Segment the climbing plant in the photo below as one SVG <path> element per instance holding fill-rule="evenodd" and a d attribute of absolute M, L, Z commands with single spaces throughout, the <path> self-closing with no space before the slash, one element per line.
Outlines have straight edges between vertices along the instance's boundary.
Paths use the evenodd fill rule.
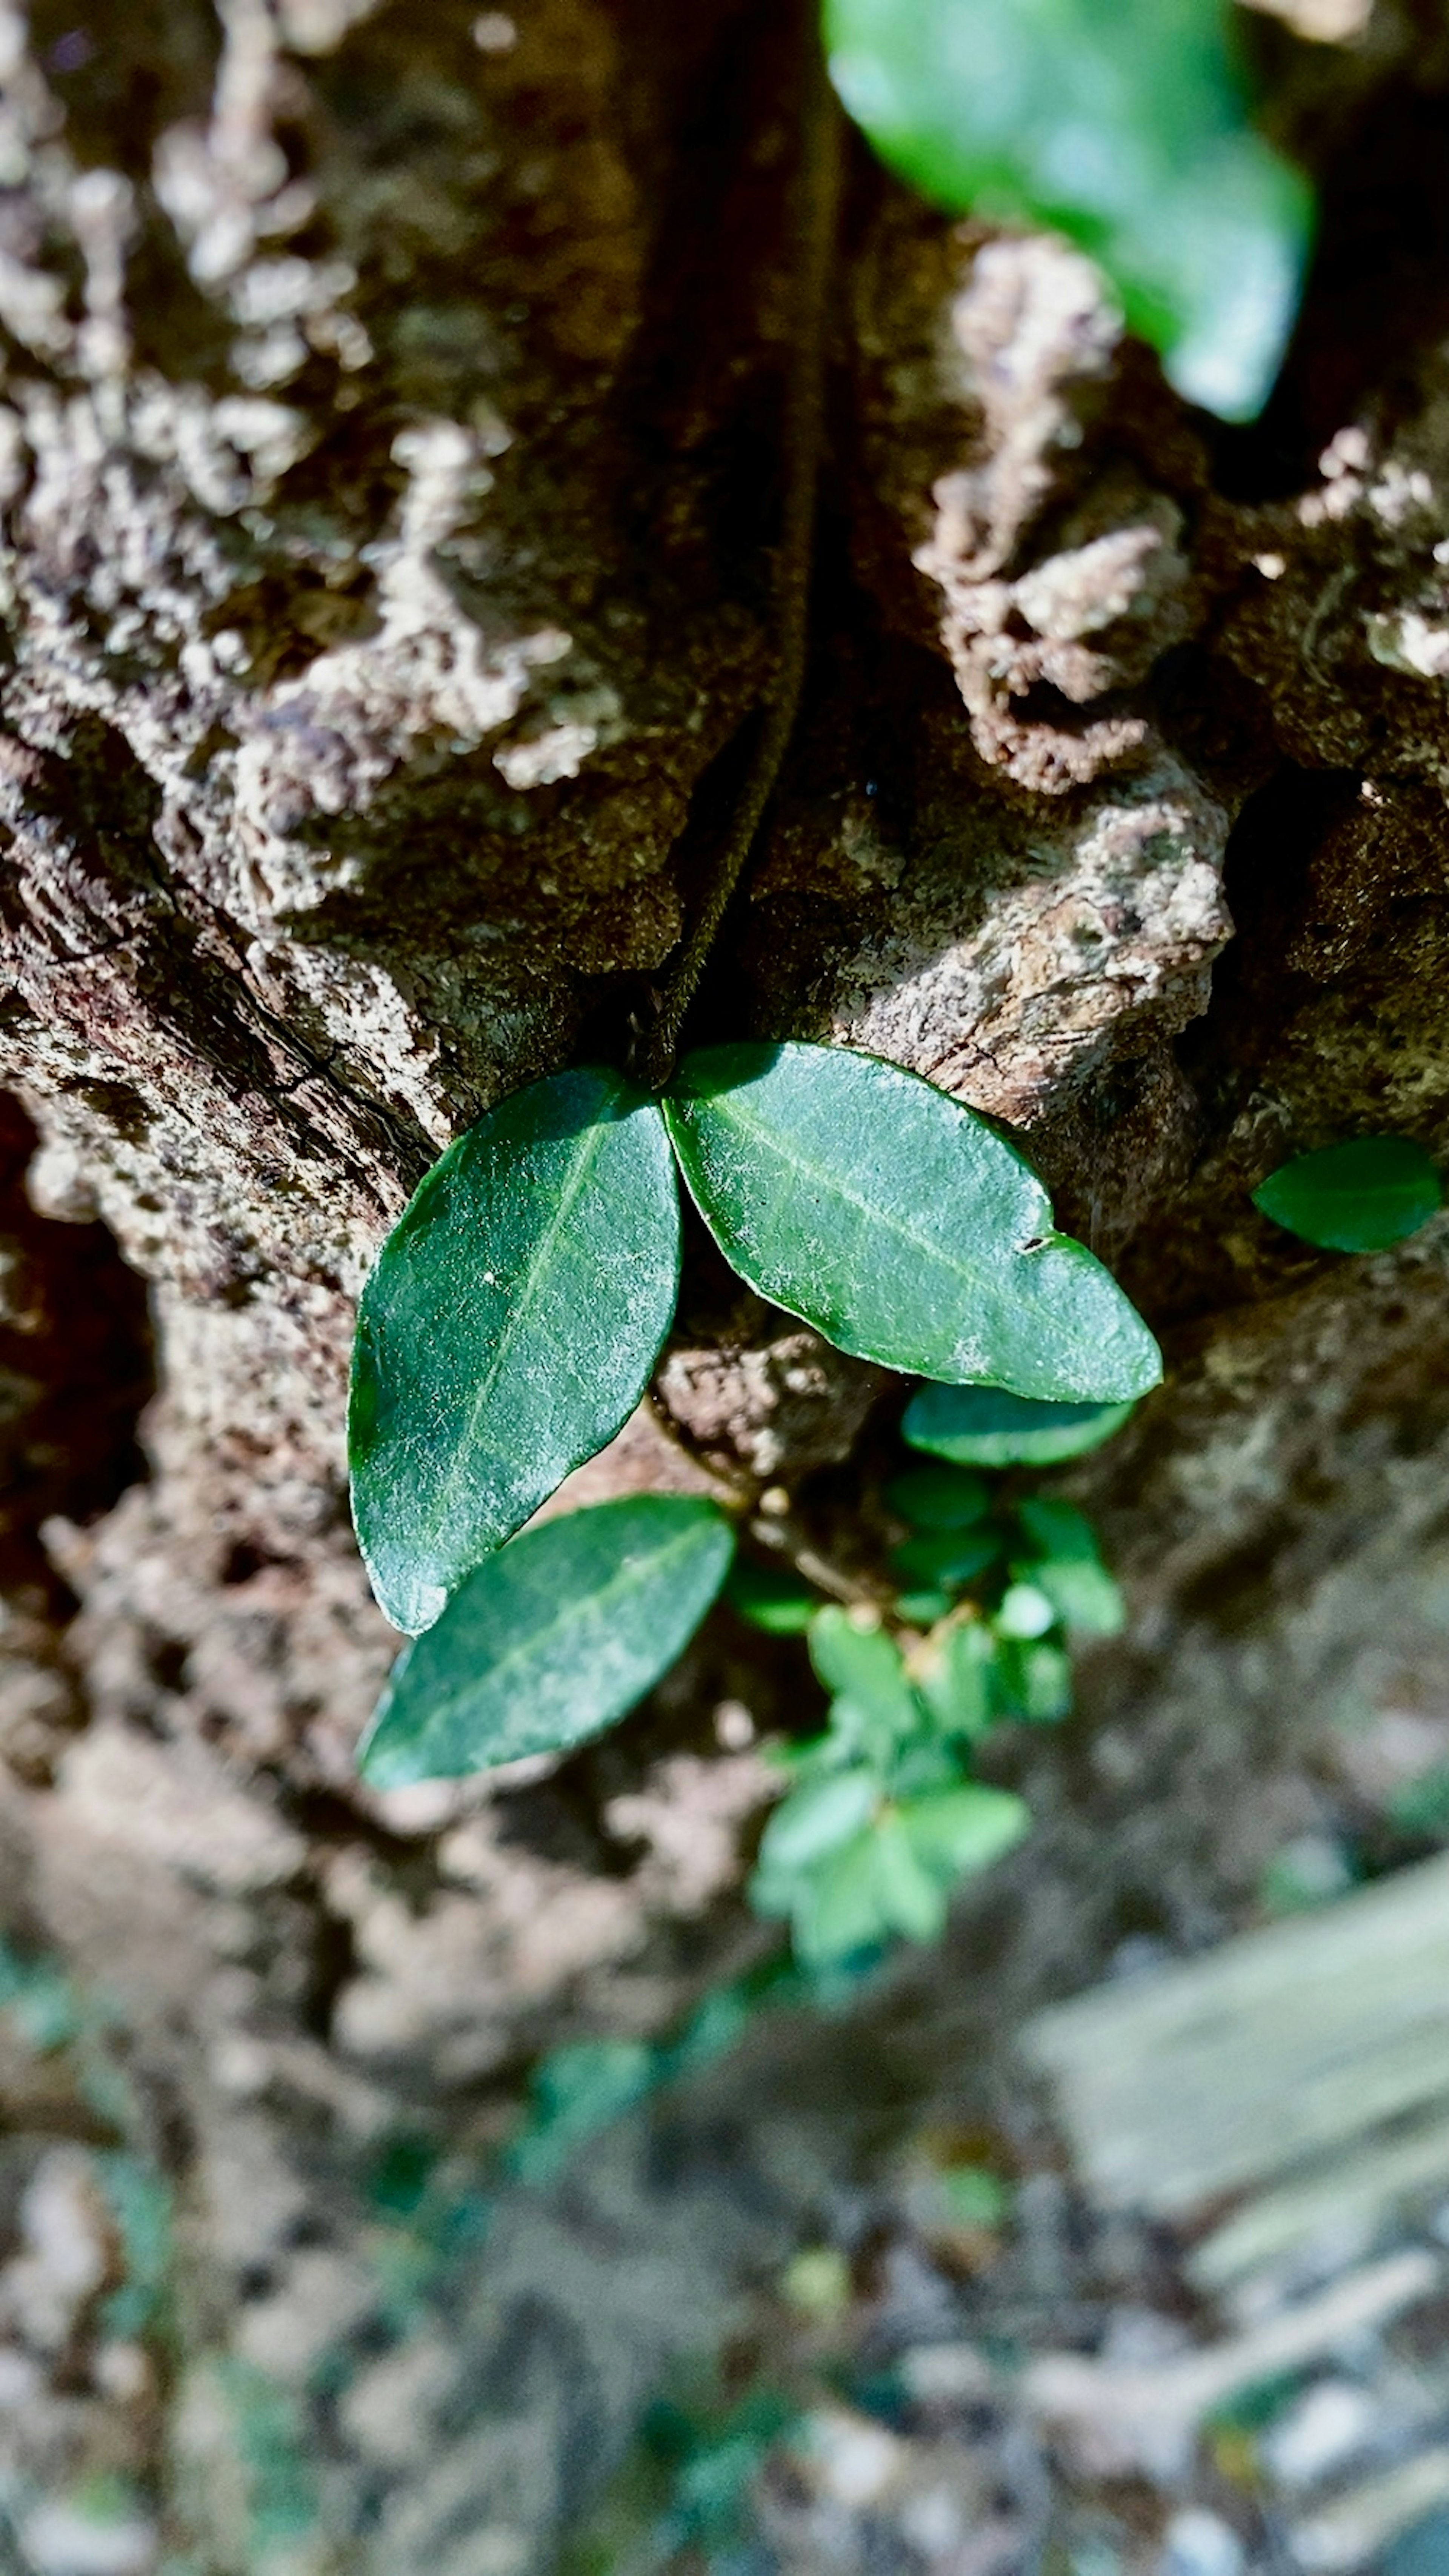
<path fill-rule="evenodd" d="M 792 730 L 804 667 L 829 274 L 838 178 L 838 123 L 817 44 L 807 46 L 794 214 L 796 312 L 782 432 L 783 487 L 775 588 L 776 667 L 712 876 L 628 1061 L 548 1073 L 490 1109 L 431 1169 L 383 1247 L 360 1301 L 348 1424 L 354 1523 L 379 1604 L 408 1637 L 361 1751 L 362 1772 L 378 1788 L 449 1776 L 585 1741 L 632 1707 L 675 1659 L 722 1587 L 737 1545 L 729 1515 L 709 1501 L 641 1496 L 524 1527 L 569 1473 L 613 1437 L 645 1392 L 672 1321 L 680 1273 L 680 1184 L 726 1260 L 755 1290 L 844 1350 L 952 1391 L 1027 1409 L 1030 1439 L 1073 1443 L 1080 1422 L 1116 1421 L 1162 1374 L 1154 1338 L 1100 1261 L 1056 1227 L 1046 1189 L 1022 1152 L 985 1118 L 908 1070 L 853 1049 L 752 1038 L 679 1054 L 689 1003 L 756 834 Z M 803 1956 L 826 1961 L 898 1931 L 923 1936 L 938 1924 L 953 1880 L 1014 1840 L 1025 1820 L 1017 1800 L 968 1778 L 970 1744 L 996 1716 L 1053 1717 L 1068 1701 L 1064 1627 L 1108 1619 L 1114 1595 L 1081 1519 L 1059 1503 L 994 1508 L 981 1479 L 947 1462 L 902 1484 L 905 1525 L 892 1607 L 807 1602 L 803 1614 L 813 1666 L 833 1696 L 825 1737 L 794 1757 L 797 1775 L 762 1849 L 756 1900 L 791 1917 Z M 738 1571 L 734 1599 L 780 1625 L 787 1612 L 775 1568 Z M 1011 1455 L 1012 1419 L 993 1434 Z"/>

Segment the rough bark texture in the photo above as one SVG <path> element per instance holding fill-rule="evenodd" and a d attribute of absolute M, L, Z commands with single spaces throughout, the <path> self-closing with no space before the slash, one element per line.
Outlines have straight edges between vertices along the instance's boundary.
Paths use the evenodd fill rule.
<path fill-rule="evenodd" d="M 735 2250 L 785 2241 L 830 2163 L 806 2114 L 662 2181 L 631 2132 L 600 2155 L 577 2226 L 525 2213 L 485 2268 L 382 2295 L 363 2180 L 399 2133 L 480 2154 L 536 2052 L 566 2037 L 654 2032 L 759 1940 L 737 1903 L 740 1832 L 765 1794 L 753 1736 L 794 1715 L 799 1668 L 718 1622 L 648 1709 L 600 1749 L 474 1788 L 368 1796 L 350 1756 L 392 1649 L 350 1542 L 340 1440 L 352 1297 L 381 1236 L 434 1151 L 520 1078 L 628 1037 L 708 861 L 764 674 L 795 87 L 790 26 L 746 1 L 540 0 L 479 16 L 472 0 L 105 0 L 86 13 L 0 6 L 3 608 L 0 1399 L 5 1908 L 15 1942 L 112 2000 L 111 2094 L 16 2095 L 12 2200 L 50 2137 L 126 2138 L 176 2193 L 187 2281 L 163 2407 L 146 2349 L 95 2321 L 113 2250 L 56 2323 L 25 2311 L 23 2225 L 0 2301 L 38 2372 L 14 2492 L 173 2451 L 171 2541 L 207 2576 L 332 2569 L 514 2576 L 603 2463 L 662 2350 L 724 2317 Z M 1212 452 L 1072 250 L 948 225 L 853 163 L 835 331 L 815 654 L 805 714 L 768 833 L 703 995 L 702 1024 L 865 1044 L 1023 1130 L 1070 1224 L 1114 1263 L 1169 1343 L 1171 1383 L 1089 1475 L 1134 1594 L 1131 1643 L 1096 1658 L 1067 1751 L 1015 1751 L 1046 1821 L 992 1914 L 966 1914 L 984 2021 L 1082 1975 L 1140 1911 L 1195 1937 L 1295 1817 L 1291 1756 L 1399 1602 L 1406 1662 L 1436 1652 L 1425 1586 L 1449 1437 L 1449 1224 L 1372 1263 L 1311 1256 L 1253 1215 L 1248 1190 L 1288 1150 L 1383 1127 L 1449 1151 L 1445 793 L 1449 783 L 1449 313 L 1429 255 L 1445 241 L 1443 41 L 1386 8 L 1344 54 L 1271 35 L 1285 99 L 1330 165 L 1324 277 L 1270 429 Z M 737 1293 L 695 1242 L 678 1336 L 646 1410 L 579 1491 L 744 1479 L 849 1544 L 859 1451 L 889 1438 L 892 1386 Z M 260 2539 L 227 2479 L 238 2409 L 260 2373 L 292 2391 L 331 2537 Z M 961 1950 L 907 1970 L 897 2000 L 919 2067 L 961 2064 Z M 1400 160 L 1390 211 L 1349 177 Z M 85 2199 L 66 2145 L 42 2169 Z"/>

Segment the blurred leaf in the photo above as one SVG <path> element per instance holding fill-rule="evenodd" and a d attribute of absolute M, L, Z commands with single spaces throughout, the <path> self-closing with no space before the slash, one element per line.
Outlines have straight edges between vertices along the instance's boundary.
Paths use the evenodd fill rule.
<path fill-rule="evenodd" d="M 1009 1586 L 994 1615 L 994 1623 L 999 1636 L 1016 1641 L 1032 1640 L 1045 1636 L 1055 1623 L 1056 1616 L 1053 1604 L 1043 1588 L 1035 1582 L 1016 1582 Z"/>
<path fill-rule="evenodd" d="M 1423 1148 L 1409 1139 L 1383 1136 L 1362 1138 L 1303 1155 L 1276 1170 L 1252 1193 L 1254 1205 L 1272 1220 L 1315 1247 L 1362 1253 L 1386 1249 L 1418 1231 L 1444 1204 L 1439 1170 Z"/>
<path fill-rule="evenodd" d="M 737 1556 L 726 1582 L 723 1595 L 731 1608 L 748 1623 L 770 1634 L 796 1634 L 805 1632 L 821 1605 L 819 1594 L 793 1569 L 762 1564 Z"/>
<path fill-rule="evenodd" d="M 1135 1408 L 1132 1402 L 1113 1404 L 1039 1403 L 988 1387 L 929 1384 L 920 1388 L 907 1407 L 901 1426 L 903 1437 L 914 1447 L 963 1464 L 999 1469 L 1014 1465 L 1047 1466 L 1093 1450 L 1126 1423 Z"/>
<path fill-rule="evenodd" d="M 1032 1497 L 1017 1505 L 1017 1518 L 1034 1551 L 1031 1565 L 1018 1567 L 1048 1599 L 1062 1624 L 1087 1634 L 1108 1635 L 1119 1633 L 1125 1622 L 1125 1609 L 1120 1589 L 1102 1561 L 1096 1535 L 1088 1518 L 1074 1505 L 1061 1499 Z"/>
<path fill-rule="evenodd" d="M 895 1605 L 896 1613 L 903 1622 L 917 1629 L 929 1629 L 949 1614 L 954 1605 L 952 1594 L 938 1589 L 912 1590 L 898 1594 Z"/>
<path fill-rule="evenodd" d="M 831 75 L 846 106 L 890 166 L 950 212 L 1043 222 L 1066 232 L 1098 260 L 1118 287 L 1129 324 L 1161 350 L 1168 375 L 1181 394 L 1231 420 L 1254 418 L 1271 388 L 1295 319 L 1314 218 L 1310 186 L 1250 125 L 1224 0 L 824 0 Z"/>
<path fill-rule="evenodd" d="M 913 1468 L 895 1478 L 885 1489 L 885 1500 L 893 1511 L 915 1528 L 926 1531 L 961 1531 L 982 1520 L 991 1508 L 992 1493 L 983 1475 L 944 1464 Z"/>
<path fill-rule="evenodd" d="M 894 1732 L 907 1732 L 917 1721 L 918 1711 L 899 1646 L 883 1628 L 859 1626 L 844 1609 L 834 1604 L 818 1609 L 809 1632 L 809 1650 L 814 1670 L 827 1688 L 866 1709 Z"/>
<path fill-rule="evenodd" d="M 977 1783 L 969 1783 L 908 1802 L 898 1812 L 920 1863 L 950 1887 L 967 1874 L 983 1870 L 1016 1845 L 1030 1828 L 1030 1813 L 1024 1801 L 1013 1794 Z"/>
<path fill-rule="evenodd" d="M 520 2130 L 502 2154 L 502 2169 L 515 2180 L 534 2187 L 548 2182 L 566 2167 L 577 2147 L 615 2121 L 651 2092 L 656 2074 L 656 2052 L 640 2041 L 601 2040 L 573 2043 L 555 2049 L 541 2061 L 533 2076 L 530 2106 Z"/>
<path fill-rule="evenodd" d="M 1141 1394 L 1162 1375 L 1158 1345 L 1110 1275 L 1083 1246 L 1055 1232 L 1047 1193 L 1022 1157 L 971 1110 L 898 1066 L 840 1047 L 749 1042 L 719 1047 L 686 1057 L 663 1106 L 689 1190 L 726 1258 L 750 1285 L 855 1355 L 951 1382 L 986 1379 L 1042 1399 L 1120 1400 Z"/>
<path fill-rule="evenodd" d="M 1077 1506 L 1063 1499 L 1034 1496 L 1023 1499 L 1016 1507 L 1016 1518 L 1027 1535 L 1035 1558 L 1077 1563 L 1100 1563 L 1100 1547 L 1090 1519 Z"/>
<path fill-rule="evenodd" d="M 1002 2228 L 1010 2213 L 1012 2196 L 1003 2181 L 987 2167 L 964 2165 L 945 2169 L 939 2176 L 940 2189 L 953 2219 L 962 2225 L 994 2231 Z"/>
<path fill-rule="evenodd" d="M 1017 1642 L 1005 1639 L 995 1672 L 1001 1714 L 1019 1717 L 1033 1723 L 1052 1723 L 1069 1715 L 1072 1707 L 1072 1670 L 1069 1655 L 1054 1642 Z"/>
<path fill-rule="evenodd" d="M 1390 1822 L 1399 1832 L 1409 1836 L 1437 1838 L 1449 1832 L 1449 1768 L 1438 1766 L 1397 1787 L 1388 1798 L 1385 1811 Z"/>
<path fill-rule="evenodd" d="M 877 1900 L 883 1927 L 920 1943 L 937 1938 L 944 1925 L 948 1903 L 949 1874 L 928 1865 L 902 1810 L 886 1811 L 874 1829 Z"/>
<path fill-rule="evenodd" d="M 996 1561 L 1005 1552 L 1000 1531 L 990 1528 L 972 1531 L 935 1531 L 913 1538 L 893 1550 L 892 1564 L 907 1580 L 922 1585 L 954 1587 L 965 1584 Z"/>
<path fill-rule="evenodd" d="M 943 1730 L 970 1740 L 985 1732 L 994 1714 L 992 1679 L 997 1649 L 991 1633 L 980 1620 L 950 1626 L 923 1651 L 914 1673 L 915 1683 Z"/>
<path fill-rule="evenodd" d="M 734 1534 L 712 1502 L 692 1498 L 629 1497 L 547 1521 L 484 1562 L 452 1597 L 441 1620 L 400 1656 L 358 1756 L 362 1776 L 375 1788 L 395 1788 L 425 1779 L 458 1777 L 532 1753 L 563 1749 L 597 1733 L 634 1705 L 674 1662 L 716 1596 L 730 1562 Z"/>
<path fill-rule="evenodd" d="M 765 1828 L 760 1845 L 760 1865 L 771 1874 L 783 1874 L 808 1867 L 828 1851 L 854 1836 L 869 1818 L 880 1794 L 875 1774 L 865 1769 L 850 1769 L 800 1787 L 774 1809 Z"/>
<path fill-rule="evenodd" d="M 1108 1570 L 1099 1563 L 1063 1561 L 1040 1564 L 1033 1569 L 1033 1582 L 1045 1594 L 1062 1626 L 1083 1634 L 1110 1636 L 1122 1632 L 1126 1615 L 1122 1592 Z"/>
<path fill-rule="evenodd" d="M 383 1613 L 405 1633 L 427 1630 L 463 1577 L 526 1521 L 570 1471 L 613 1437 L 642 1395 L 673 1313 L 679 1280 L 679 1199 L 659 1106 L 614 1071 L 582 1068 L 531 1084 L 494 1108 L 436 1162 L 385 1243 L 361 1296 L 354 1350 L 348 1436 L 354 1517 L 360 1546 Z"/>
<path fill-rule="evenodd" d="M 868 1825 L 809 1871 L 777 1876 L 761 1869 L 750 1883 L 750 1899 L 761 1914 L 790 1916 L 796 1950 L 806 1966 L 826 1966 L 879 1945 L 889 1927 L 883 1924 L 876 1886 L 874 1830 Z"/>

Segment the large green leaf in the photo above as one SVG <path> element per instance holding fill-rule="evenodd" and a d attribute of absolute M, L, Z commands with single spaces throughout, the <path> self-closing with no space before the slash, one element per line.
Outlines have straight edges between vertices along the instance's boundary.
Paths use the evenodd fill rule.
<path fill-rule="evenodd" d="M 1138 1396 L 1162 1375 L 1158 1345 L 1109 1274 L 1084 1247 L 1055 1232 L 1046 1190 L 1022 1157 L 977 1115 L 920 1078 L 870 1055 L 804 1044 L 739 1043 L 691 1054 L 665 1097 L 665 1115 L 689 1188 L 723 1252 L 748 1283 L 855 1355 L 949 1382 L 988 1381 L 1038 1399 L 1120 1400 Z"/>
<path fill-rule="evenodd" d="M 733 1551 L 733 1531 L 713 1504 L 703 1499 L 647 1496 L 623 1499 L 546 1521 L 483 1562 L 453 1595 L 439 1621 L 400 1655 L 360 1752 L 359 1768 L 372 1787 L 393 1788 L 427 1779 L 459 1777 L 530 1754 L 567 1748 L 601 1731 L 636 1703 L 675 1660 L 720 1589 Z"/>
<path fill-rule="evenodd" d="M 349 1435 L 354 1521 L 376 1595 L 389 1620 L 408 1633 L 428 1629 L 463 1576 L 529 1518 L 572 1468 L 593 1454 L 620 1428 L 644 1390 L 675 1307 L 679 1272 L 679 1206 L 667 1140 L 656 1104 L 611 1069 L 577 1069 L 539 1081 L 504 1100 L 440 1158 L 389 1237 L 362 1294 L 354 1353 Z"/>
<path fill-rule="evenodd" d="M 1443 1205 L 1443 1188 L 1437 1167 L 1422 1146 L 1404 1137 L 1364 1137 L 1300 1156 L 1272 1173 L 1253 1193 L 1254 1205 L 1278 1224 L 1316 1247 L 1352 1252 L 1371 1252 L 1388 1248 L 1416 1232 Z"/>
<path fill-rule="evenodd" d="M 950 211 L 1046 222 L 1068 233 L 1098 259 L 1117 285 L 1129 323 L 1157 346 L 1179 391 L 1228 419 L 1252 418 L 1269 392 L 1295 318 L 1314 215 L 1310 186 L 1250 125 L 1225 0 L 824 0 L 831 73 L 843 101 L 889 165 Z"/>
<path fill-rule="evenodd" d="M 1134 1408 L 1131 1402 L 1112 1404 L 1034 1402 L 988 1386 L 932 1385 L 921 1387 L 906 1408 L 901 1435 L 915 1448 L 960 1464 L 997 1469 L 1015 1465 L 1044 1466 L 1076 1457 L 1100 1445 L 1126 1422 Z"/>

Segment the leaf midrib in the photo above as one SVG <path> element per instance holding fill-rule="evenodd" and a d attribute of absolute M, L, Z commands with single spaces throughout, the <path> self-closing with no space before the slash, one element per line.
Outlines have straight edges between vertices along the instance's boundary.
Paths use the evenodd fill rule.
<path fill-rule="evenodd" d="M 477 1383 L 464 1425 L 459 1429 L 448 1473 L 437 1489 L 424 1527 L 436 1554 L 440 1546 L 441 1534 L 462 1483 L 464 1461 L 476 1444 L 480 1422 L 521 1329 L 536 1304 L 541 1271 L 599 1157 L 607 1123 L 595 1119 L 581 1144 L 582 1148 L 539 1241 L 522 1290 L 517 1297 L 499 1333 L 485 1373 Z"/>
<path fill-rule="evenodd" d="M 883 1226 L 913 1248 L 926 1250 L 945 1268 L 970 1284 L 991 1287 L 990 1272 L 941 1250 L 922 1236 L 912 1232 L 908 1225 L 889 1210 L 880 1207 L 849 1186 L 789 1151 L 775 1132 L 732 1105 L 720 1114 L 752 1137 L 762 1140 L 786 1167 L 804 1176 L 826 1180 L 835 1193 L 873 1222 Z M 1003 1270 L 1010 1261 L 1029 1258 L 1025 1245 L 1013 1244 L 1007 1253 L 999 1257 L 998 1267 Z"/>

